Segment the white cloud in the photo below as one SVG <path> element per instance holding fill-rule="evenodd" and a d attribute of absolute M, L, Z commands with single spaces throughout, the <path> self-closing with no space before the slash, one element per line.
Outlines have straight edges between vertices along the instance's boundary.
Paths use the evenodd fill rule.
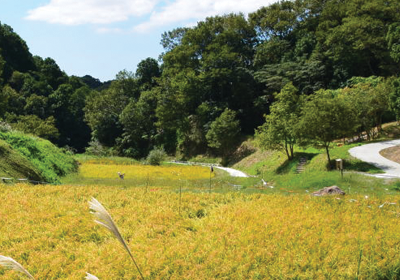
<path fill-rule="evenodd" d="M 96 29 L 96 32 L 102 34 L 107 34 L 111 33 L 116 34 L 120 34 L 124 33 L 124 30 L 120 28 L 113 28 L 101 27 Z"/>
<path fill-rule="evenodd" d="M 160 26 L 189 21 L 193 22 L 193 20 L 202 20 L 210 16 L 221 15 L 229 13 L 237 13 L 241 12 L 247 14 L 255 11 L 261 7 L 278 1 L 276 0 L 198 0 L 177 0 L 162 8 L 162 11 L 153 11 L 149 20 L 134 27 L 135 32 L 146 32 L 152 29 Z"/>
<path fill-rule="evenodd" d="M 132 28 L 136 32 L 146 32 L 158 27 L 174 24 L 182 26 L 187 26 L 187 24 L 202 20 L 209 16 L 221 15 L 229 13 L 237 13 L 241 12 L 245 14 L 255 11 L 261 7 L 279 1 L 277 0 L 51 0 L 48 4 L 29 11 L 26 19 L 44 21 L 50 23 L 55 23 L 67 25 L 92 24 L 108 24 L 118 22 L 127 21 L 133 17 L 141 17 L 146 16 L 146 20 Z M 115 32 L 119 32 L 122 30 L 110 28 L 98 28 L 97 31 L 102 33 Z"/>
<path fill-rule="evenodd" d="M 89 23 L 96 24 L 106 24 L 128 20 L 132 16 L 142 16 L 151 13 L 156 4 L 160 0 L 51 0 L 49 4 L 37 8 L 28 12 L 26 19 L 43 21 L 51 23 L 55 23 L 69 25 L 76 25 Z"/>

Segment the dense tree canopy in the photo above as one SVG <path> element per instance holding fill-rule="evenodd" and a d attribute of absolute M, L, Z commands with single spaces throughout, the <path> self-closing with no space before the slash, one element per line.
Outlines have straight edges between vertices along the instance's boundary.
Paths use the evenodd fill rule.
<path fill-rule="evenodd" d="M 232 124 L 232 139 L 240 134 L 253 134 L 257 126 L 259 135 L 265 136 L 265 146 L 287 147 L 288 158 L 293 158 L 293 145 L 300 138 L 306 142 L 321 143 L 327 148 L 334 137 L 350 136 L 365 131 L 373 138 L 373 126 L 379 126 L 393 112 L 399 117 L 398 76 L 400 72 L 400 2 L 396 0 L 296 0 L 276 2 L 247 15 L 232 14 L 210 17 L 190 28 L 186 27 L 164 32 L 160 38 L 164 51 L 158 59 L 146 58 L 138 64 L 135 72 L 124 70 L 119 72 L 114 80 L 104 83 L 91 76 L 71 77 L 64 73 L 53 59 L 32 56 L 26 44 L 9 26 L 0 23 L 0 118 L 9 122 L 16 127 L 38 133 L 36 126 L 53 125 L 57 132 L 52 140 L 60 146 L 70 146 L 81 152 L 91 143 L 109 148 L 120 154 L 141 158 L 155 147 L 162 147 L 169 153 L 177 152 L 185 158 L 200 153 L 222 153 L 236 142 L 227 142 L 219 133 Z M 355 126 L 349 129 L 344 125 L 324 136 L 318 125 L 300 128 L 302 119 L 314 121 L 307 110 L 319 115 L 325 123 L 334 127 L 332 108 L 343 110 L 354 117 Z M 346 102 L 352 104 L 351 108 L 347 108 Z"/>

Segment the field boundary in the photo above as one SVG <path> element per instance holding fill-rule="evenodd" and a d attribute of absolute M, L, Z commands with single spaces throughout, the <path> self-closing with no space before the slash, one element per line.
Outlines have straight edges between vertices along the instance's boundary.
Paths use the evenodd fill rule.
<path fill-rule="evenodd" d="M 179 164 L 192 165 L 201 166 L 205 166 L 212 167 L 210 166 L 218 167 L 222 167 L 222 165 L 217 163 L 207 163 L 195 162 L 183 161 L 179 161 L 175 160 L 170 162 L 171 163 Z"/>
<path fill-rule="evenodd" d="M 0 180 L 4 183 L 12 183 L 17 181 L 20 182 L 29 182 L 35 184 L 50 184 L 50 183 L 42 181 L 30 180 L 26 178 L 18 178 L 0 177 Z"/>

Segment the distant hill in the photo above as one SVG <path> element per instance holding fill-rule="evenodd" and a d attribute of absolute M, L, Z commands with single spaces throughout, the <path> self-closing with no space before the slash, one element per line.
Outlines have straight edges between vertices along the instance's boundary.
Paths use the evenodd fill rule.
<path fill-rule="evenodd" d="M 110 86 L 112 81 L 101 82 L 100 80 L 89 75 L 84 75 L 86 76 L 80 77 L 80 78 L 82 82 L 86 84 L 89 88 L 100 91 L 106 89 Z"/>
<path fill-rule="evenodd" d="M 84 109 L 86 100 L 93 92 L 108 88 L 111 82 L 102 83 L 99 79 L 87 75 L 82 77 L 69 76 L 59 67 L 54 59 L 35 56 L 31 53 L 25 41 L 9 26 L 0 22 L 0 121 L 5 121 L 18 130 L 33 134 L 51 140 L 60 147 L 68 146 L 82 153 L 91 139 L 91 130 L 84 119 Z"/>

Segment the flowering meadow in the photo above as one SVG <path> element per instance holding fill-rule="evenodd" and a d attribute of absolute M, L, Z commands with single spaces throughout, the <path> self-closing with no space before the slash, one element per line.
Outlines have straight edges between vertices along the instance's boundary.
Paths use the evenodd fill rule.
<path fill-rule="evenodd" d="M 87 271 L 101 279 L 139 279 L 139 275 L 122 246 L 105 228 L 97 225 L 89 211 L 88 202 L 93 196 L 107 208 L 128 244 L 142 272 L 145 279 L 351 279 L 398 279 L 400 265 L 400 196 L 374 196 L 348 195 L 340 197 L 313 197 L 307 194 L 286 195 L 262 194 L 246 195 L 238 193 L 212 194 L 183 193 L 180 207 L 178 194 L 153 187 L 147 192 L 140 188 L 125 188 L 118 186 L 80 186 L 72 185 L 38 186 L 19 184 L 15 185 L 0 185 L 0 255 L 11 257 L 20 263 L 37 279 L 84 279 Z M 0 279 L 20 279 L 16 272 L 0 268 Z"/>

